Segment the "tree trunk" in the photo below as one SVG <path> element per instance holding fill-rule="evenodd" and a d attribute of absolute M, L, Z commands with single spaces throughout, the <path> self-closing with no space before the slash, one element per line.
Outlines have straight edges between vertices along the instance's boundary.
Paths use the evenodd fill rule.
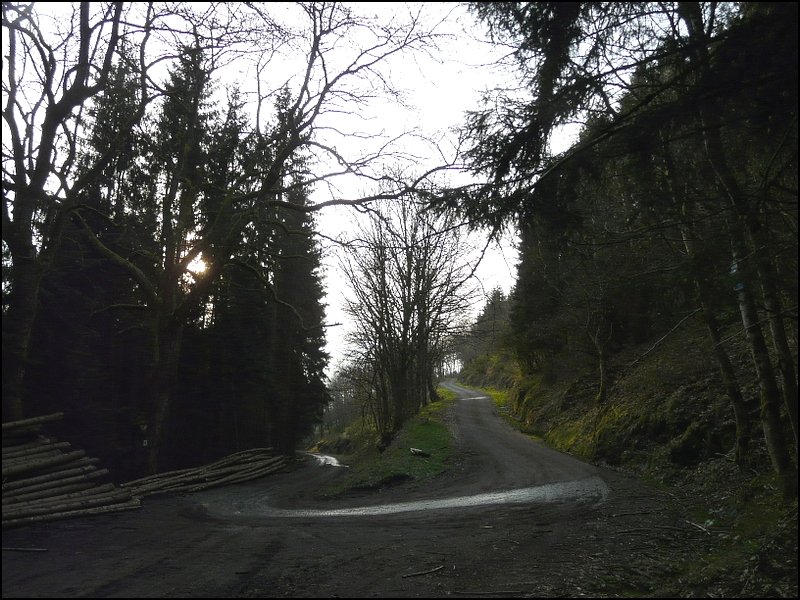
<path fill-rule="evenodd" d="M 691 275 L 697 294 L 703 319 L 706 325 L 711 341 L 714 354 L 725 389 L 733 408 L 736 426 L 735 461 L 738 466 L 743 467 L 749 447 L 752 434 L 752 427 L 748 410 L 744 399 L 734 370 L 727 353 L 722 345 L 718 322 L 715 314 L 711 307 L 710 295 L 704 279 L 697 269 L 698 254 L 695 245 L 695 238 L 687 225 L 681 228 L 684 244 L 690 264 Z"/>
<path fill-rule="evenodd" d="M 713 351 L 724 387 L 733 409 L 736 427 L 736 439 L 734 451 L 735 462 L 740 468 L 744 465 L 748 452 L 752 435 L 752 425 L 748 408 L 740 389 L 735 372 L 727 353 L 722 345 L 720 330 L 716 315 L 712 308 L 711 296 L 705 279 L 698 266 L 700 253 L 697 248 L 696 235 L 689 224 L 693 218 L 693 211 L 689 202 L 677 196 L 675 182 L 675 167 L 668 151 L 665 155 L 665 164 L 667 172 L 667 180 L 671 196 L 676 207 L 680 206 L 685 223 L 680 229 L 690 268 L 690 275 L 695 288 L 703 319 L 710 336 Z"/>
<path fill-rule="evenodd" d="M 430 364 L 426 372 L 426 383 L 428 392 L 429 402 L 434 402 L 440 400 L 440 396 L 438 394 L 436 382 L 438 377 L 434 371 L 434 365 Z"/>
<path fill-rule="evenodd" d="M 735 463 L 740 467 L 744 466 L 748 452 L 752 435 L 752 427 L 749 412 L 737 380 L 736 375 L 727 353 L 722 345 L 718 322 L 713 311 L 709 309 L 706 301 L 701 301 L 702 315 L 710 336 L 715 357 L 725 390 L 732 405 L 736 427 L 736 439 L 734 453 Z"/>
<path fill-rule="evenodd" d="M 601 346 L 597 346 L 598 354 L 598 359 L 599 377 L 600 379 L 597 396 L 597 403 L 601 405 L 605 404 L 608 398 L 607 371 L 607 363 L 605 349 Z"/>
<path fill-rule="evenodd" d="M 773 466 L 781 481 L 784 495 L 788 497 L 796 494 L 796 477 L 792 470 L 786 441 L 780 417 L 780 396 L 768 350 L 759 322 L 755 302 L 751 291 L 752 283 L 743 273 L 742 282 L 737 284 L 738 290 L 737 294 L 742 321 L 748 338 L 752 357 L 756 368 L 760 389 L 760 414 L 767 447 Z M 734 240 L 733 252 L 734 264 L 741 265 L 742 242 Z M 737 224 L 733 224 L 731 228 L 738 231 Z"/>
<path fill-rule="evenodd" d="M 39 301 L 39 294 L 43 270 L 35 255 L 35 251 L 31 245 L 22 252 L 12 250 L 11 283 L 11 292 L 8 299 L 9 309 L 3 320 L 2 334 L 3 372 L 2 388 L 3 392 L 3 421 L 18 420 L 24 418 L 24 381 L 29 352 L 30 339 Z"/>
<path fill-rule="evenodd" d="M 737 285 L 737 297 L 744 327 L 747 333 L 751 352 L 758 376 L 760 388 L 761 421 L 769 453 L 775 470 L 781 480 L 784 496 L 789 497 L 796 495 L 797 476 L 792 468 L 789 456 L 789 447 L 784 433 L 780 415 L 780 394 L 768 350 L 759 321 L 754 296 L 754 282 L 756 278 L 752 276 L 753 269 L 748 267 L 745 258 L 747 251 L 747 237 L 744 230 L 746 208 L 742 194 L 725 161 L 718 129 L 711 130 L 704 119 L 704 135 L 709 159 L 738 214 L 728 220 L 729 234 L 731 238 L 733 262 L 742 279 Z M 763 277 L 764 273 L 757 269 L 757 274 Z M 794 403 L 796 416 L 796 392 Z M 762 287 L 766 284 L 762 278 Z"/>
<path fill-rule="evenodd" d="M 765 246 L 760 230 L 749 229 L 750 233 L 756 247 L 756 256 L 759 276 L 762 286 L 765 309 L 768 317 L 773 343 L 778 359 L 777 366 L 781 381 L 784 400 L 793 432 L 796 452 L 798 440 L 798 423 L 797 406 L 798 400 L 797 377 L 794 366 L 796 362 L 791 352 L 788 342 L 782 312 L 782 307 L 776 285 L 776 276 L 774 266 L 769 258 L 765 256 L 762 250 Z"/>
<path fill-rule="evenodd" d="M 589 330 L 588 322 L 586 332 L 595 349 L 598 366 L 599 380 L 598 391 L 595 399 L 598 406 L 602 406 L 606 404 L 608 397 L 608 383 L 606 343 L 610 338 L 610 327 L 602 313 L 604 311 L 600 311 L 598 318 L 598 324 L 594 331 Z"/>
<path fill-rule="evenodd" d="M 151 390 L 152 406 L 148 431 L 148 470 L 151 475 L 157 473 L 165 441 L 172 396 L 178 373 L 181 339 L 183 328 L 169 316 L 161 316 L 156 327 L 154 344 L 155 348 Z"/>
<path fill-rule="evenodd" d="M 400 430 L 405 420 L 407 409 L 409 402 L 409 388 L 407 378 L 407 373 L 400 369 L 395 368 L 392 377 L 391 394 L 391 398 L 393 410 L 392 425 L 392 433 Z"/>
<path fill-rule="evenodd" d="M 748 276 L 752 272 L 743 261 L 747 253 L 747 238 L 745 227 L 752 234 L 756 225 L 752 212 L 752 208 L 730 168 L 720 133 L 720 110 L 714 98 L 706 96 L 703 103 L 697 105 L 706 156 L 719 184 L 736 214 L 735 218 L 729 218 L 727 224 L 731 241 L 733 260 L 738 269 L 743 269 L 741 283 L 738 287 L 738 300 L 743 323 L 746 331 L 761 390 L 761 419 L 767 446 L 774 468 L 781 482 L 785 497 L 796 496 L 797 476 L 791 467 L 788 448 L 780 419 L 780 396 L 766 344 L 759 324 L 753 293 L 753 277 Z M 702 8 L 698 2 L 680 2 L 678 10 L 693 43 L 693 59 L 699 74 L 698 81 L 702 84 L 706 79 L 710 69 L 709 40 L 703 24 Z"/>

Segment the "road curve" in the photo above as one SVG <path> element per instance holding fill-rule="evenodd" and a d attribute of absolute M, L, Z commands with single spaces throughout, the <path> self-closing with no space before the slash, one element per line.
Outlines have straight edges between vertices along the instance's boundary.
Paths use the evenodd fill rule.
<path fill-rule="evenodd" d="M 393 494 L 378 495 L 344 504 L 320 506 L 309 499 L 311 491 L 325 478 L 338 476 L 328 472 L 336 467 L 318 464 L 302 470 L 299 477 L 289 477 L 271 493 L 238 493 L 234 503 L 229 490 L 220 490 L 199 496 L 203 512 L 215 517 L 249 519 L 262 517 L 303 518 L 331 518 L 400 515 L 424 511 L 472 509 L 501 504 L 522 504 L 573 501 L 602 501 L 608 496 L 609 488 L 596 468 L 562 453 L 553 450 L 513 429 L 499 416 L 490 397 L 453 383 L 443 385 L 460 396 L 450 415 L 449 424 L 454 435 L 459 465 L 455 473 L 425 485 L 422 490 L 398 490 Z"/>
<path fill-rule="evenodd" d="M 461 397 L 454 409 L 452 424 L 458 447 L 464 452 L 468 453 L 471 460 L 472 482 L 466 486 L 477 492 L 481 492 L 578 481 L 590 478 L 599 478 L 599 471 L 594 467 L 563 453 L 553 450 L 510 427 L 499 415 L 494 403 L 487 396 L 453 383 L 445 383 L 444 387 L 458 393 Z"/>
<path fill-rule="evenodd" d="M 3 532 L 2 597 L 35 597 L 209 597 L 550 597 L 605 596 L 607 576 L 648 557 L 684 552 L 688 536 L 698 536 L 666 495 L 622 474 L 592 467 L 548 448 L 515 431 L 501 419 L 489 398 L 453 385 L 462 397 L 446 415 L 456 440 L 456 461 L 447 473 L 422 483 L 408 483 L 323 504 L 313 496 L 320 485 L 344 475 L 348 470 L 308 462 L 303 469 L 197 493 L 148 497 L 139 510 L 39 524 Z M 339 511 L 335 516 L 366 507 L 356 518 L 324 518 L 320 511 Z M 520 490 L 538 490 L 541 497 L 513 500 Z M 472 505 L 453 506 L 446 503 L 472 497 Z M 403 513 L 410 501 L 420 503 Z M 271 511 L 290 511 L 292 518 Z M 505 493 L 506 503 L 493 502 Z"/>

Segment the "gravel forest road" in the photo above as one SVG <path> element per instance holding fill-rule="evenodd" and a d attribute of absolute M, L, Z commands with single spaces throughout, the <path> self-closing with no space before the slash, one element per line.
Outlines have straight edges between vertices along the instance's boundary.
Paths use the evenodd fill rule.
<path fill-rule="evenodd" d="M 423 483 L 410 482 L 325 502 L 313 499 L 315 489 L 342 476 L 344 469 L 310 461 L 292 471 L 241 484 L 191 494 L 148 497 L 139 510 L 35 525 L 3 532 L 2 598 L 25 597 L 534 597 L 616 596 L 625 593 L 671 595 L 676 590 L 663 588 L 677 559 L 704 539 L 680 513 L 681 502 L 630 477 L 587 464 L 550 449 L 513 430 L 498 414 L 492 400 L 450 383 L 461 397 L 447 417 L 455 438 L 458 458 L 448 473 Z"/>

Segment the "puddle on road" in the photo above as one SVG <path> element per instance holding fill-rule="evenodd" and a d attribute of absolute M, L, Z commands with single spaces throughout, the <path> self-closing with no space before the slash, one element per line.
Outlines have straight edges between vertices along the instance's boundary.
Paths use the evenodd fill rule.
<path fill-rule="evenodd" d="M 411 512 L 459 508 L 466 508 L 502 504 L 542 503 L 572 500 L 605 500 L 609 491 L 604 481 L 597 476 L 581 480 L 556 483 L 510 490 L 457 497 L 403 502 L 399 503 L 325 510 L 281 509 L 266 507 L 265 515 L 276 517 L 339 517 L 387 515 Z"/>
<path fill-rule="evenodd" d="M 240 516 L 247 516 L 255 513 L 259 516 L 313 518 L 375 516 L 458 508 L 472 508 L 484 506 L 506 504 L 545 503 L 564 501 L 601 501 L 606 499 L 609 493 L 607 485 L 600 477 L 594 476 L 585 479 L 541 485 L 502 491 L 446 498 L 411 501 L 387 504 L 334 509 L 279 509 L 262 505 L 252 510 L 239 510 L 235 513 Z M 322 465 L 328 465 L 338 467 L 349 467 L 338 462 L 335 457 L 309 452 Z M 461 400 L 486 400 L 488 396 L 472 396 Z"/>
<path fill-rule="evenodd" d="M 345 468 L 349 468 L 349 465 L 342 464 L 333 456 L 309 452 L 308 454 L 312 456 L 322 465 Z"/>

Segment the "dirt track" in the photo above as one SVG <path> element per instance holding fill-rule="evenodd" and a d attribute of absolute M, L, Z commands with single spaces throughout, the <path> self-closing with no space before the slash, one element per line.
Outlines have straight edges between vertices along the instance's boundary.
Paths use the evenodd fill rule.
<path fill-rule="evenodd" d="M 311 496 L 320 484 L 342 475 L 342 469 L 310 463 L 295 471 L 252 482 L 189 495 L 147 498 L 141 510 L 32 526 L 3 533 L 2 597 L 436 597 L 605 596 L 630 591 L 686 594 L 677 581 L 665 589 L 673 562 L 689 549 L 704 542 L 703 533 L 674 510 L 676 499 L 620 474 L 588 465 L 549 449 L 512 430 L 497 415 L 491 401 L 459 387 L 463 396 L 449 417 L 459 448 L 459 461 L 449 473 L 425 484 L 405 484 L 320 505 Z M 471 506 L 418 510 L 407 504 L 389 514 L 369 514 L 379 508 L 422 500 L 462 497 L 475 498 Z M 536 499 L 512 503 L 484 503 L 489 492 L 536 487 L 558 491 Z M 333 511 L 359 507 L 359 516 L 325 516 L 297 510 Z M 662 581 L 660 590 L 650 590 L 655 575 Z"/>

